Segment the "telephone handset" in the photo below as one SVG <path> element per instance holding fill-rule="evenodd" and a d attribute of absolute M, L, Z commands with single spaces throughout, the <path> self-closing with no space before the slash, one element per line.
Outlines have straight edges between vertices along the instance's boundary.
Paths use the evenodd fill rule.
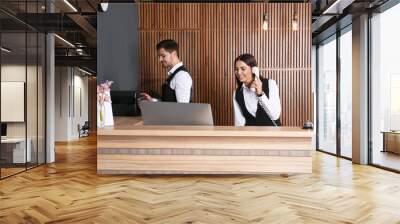
<path fill-rule="evenodd" d="M 255 66 L 251 68 L 252 72 L 252 73 L 256 76 L 254 77 L 259 79 L 259 68 L 256 66 Z M 256 89 L 253 87 L 250 88 L 251 91 L 256 92 Z"/>
<path fill-rule="evenodd" d="M 255 78 L 259 79 L 260 75 L 259 77 L 259 68 L 255 66 L 253 67 L 252 68 L 252 72 L 255 76 Z M 278 126 L 274 120 L 272 118 L 271 120 L 274 126 Z M 252 87 L 253 88 L 250 88 L 251 91 L 256 92 L 256 89 Z M 263 104 L 262 105 L 259 100 L 259 103 L 259 104 L 264 107 Z M 267 112 L 268 116 L 271 116 L 268 114 Z"/>

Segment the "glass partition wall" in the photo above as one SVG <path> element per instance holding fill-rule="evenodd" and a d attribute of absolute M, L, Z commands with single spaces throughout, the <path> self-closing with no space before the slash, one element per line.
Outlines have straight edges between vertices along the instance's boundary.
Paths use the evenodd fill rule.
<path fill-rule="evenodd" d="M 370 105 L 370 138 L 371 142 L 370 157 L 370 162 L 375 165 L 400 172 L 400 72 L 399 54 L 400 50 L 400 31 L 396 28 L 400 19 L 400 3 L 385 11 L 373 15 L 371 19 L 371 80 L 370 86 L 371 90 Z"/>
<path fill-rule="evenodd" d="M 332 36 L 332 37 L 319 44 L 317 52 L 318 56 L 317 64 L 318 62 L 318 70 L 317 74 L 318 78 L 318 106 L 317 110 L 318 116 L 318 127 L 317 131 L 318 149 L 329 153 L 336 154 L 336 135 L 337 131 L 336 126 L 336 78 L 337 78 L 336 71 L 337 68 L 336 63 L 336 36 Z"/>
<path fill-rule="evenodd" d="M 2 10 L 0 13 L 0 40 L 1 50 L 0 63 L 1 71 L 0 75 L 1 87 L 0 109 L 1 129 L 0 160 L 0 178 L 2 179 L 15 174 L 45 163 L 45 60 L 46 56 L 45 51 L 45 35 L 17 18 L 22 14 L 12 14 Z M 24 12 L 35 13 L 42 9 L 43 2 L 39 1 L 18 1 L 18 9 Z"/>
<path fill-rule="evenodd" d="M 349 159 L 352 158 L 352 70 L 352 26 L 349 25 L 335 34 L 319 43 L 317 46 L 316 56 L 317 60 L 316 78 L 317 82 L 317 147 L 318 150 Z"/>
<path fill-rule="evenodd" d="M 351 31 L 352 27 L 351 25 L 341 31 L 340 42 L 339 57 L 340 71 L 340 83 L 339 81 L 340 89 L 340 109 L 339 107 L 340 115 L 340 155 L 347 158 L 352 158 L 352 33 Z"/>
<path fill-rule="evenodd" d="M 398 54 L 400 50 L 400 31 L 395 28 L 400 20 L 400 4 L 393 2 L 389 2 L 379 9 L 374 11 L 369 18 L 369 80 L 369 106 L 369 143 L 368 163 L 376 166 L 400 173 L 400 99 L 400 66 Z M 317 44 L 317 84 L 318 91 L 317 102 L 317 149 L 326 152 L 349 159 L 352 158 L 352 34 L 352 28 L 351 25 L 337 32 L 335 36 L 321 42 Z"/>

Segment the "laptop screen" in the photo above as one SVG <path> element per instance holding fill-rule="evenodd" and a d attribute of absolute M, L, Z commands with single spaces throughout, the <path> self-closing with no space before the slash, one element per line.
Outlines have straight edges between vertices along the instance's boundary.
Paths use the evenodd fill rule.
<path fill-rule="evenodd" d="M 157 102 L 146 102 L 141 102 L 142 117 L 144 125 L 200 125 L 213 126 L 213 120 L 211 108 L 210 104 L 188 103 Z"/>

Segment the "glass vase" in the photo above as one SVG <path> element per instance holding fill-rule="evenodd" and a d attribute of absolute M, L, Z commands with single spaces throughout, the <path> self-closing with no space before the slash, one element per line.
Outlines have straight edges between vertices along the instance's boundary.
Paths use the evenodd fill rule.
<path fill-rule="evenodd" d="M 98 127 L 100 128 L 104 128 L 105 126 L 105 107 L 103 103 L 99 105 L 99 122 Z"/>

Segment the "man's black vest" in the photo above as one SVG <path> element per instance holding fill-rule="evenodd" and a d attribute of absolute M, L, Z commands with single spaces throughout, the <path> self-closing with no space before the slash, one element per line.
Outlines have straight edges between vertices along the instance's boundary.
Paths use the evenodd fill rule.
<path fill-rule="evenodd" d="M 162 86 L 162 98 L 161 96 L 162 101 L 167 102 L 177 102 L 177 100 L 175 90 L 170 87 L 171 80 L 172 80 L 179 71 L 183 71 L 188 72 L 188 71 L 184 66 L 180 66 L 171 74 L 169 76 L 166 80 Z M 191 88 L 190 98 L 190 102 L 192 102 L 192 90 Z"/>
<path fill-rule="evenodd" d="M 275 126 L 274 124 L 262 106 L 258 103 L 257 108 L 256 114 L 255 118 L 250 112 L 249 113 L 245 105 L 243 90 L 242 86 L 239 86 L 236 91 L 235 96 L 236 101 L 238 104 L 246 121 L 245 125 L 248 126 Z M 269 99 L 269 86 L 268 79 L 261 79 L 262 83 L 262 87 L 263 91 Z M 274 121 L 277 126 L 281 125 L 280 119 Z"/>

